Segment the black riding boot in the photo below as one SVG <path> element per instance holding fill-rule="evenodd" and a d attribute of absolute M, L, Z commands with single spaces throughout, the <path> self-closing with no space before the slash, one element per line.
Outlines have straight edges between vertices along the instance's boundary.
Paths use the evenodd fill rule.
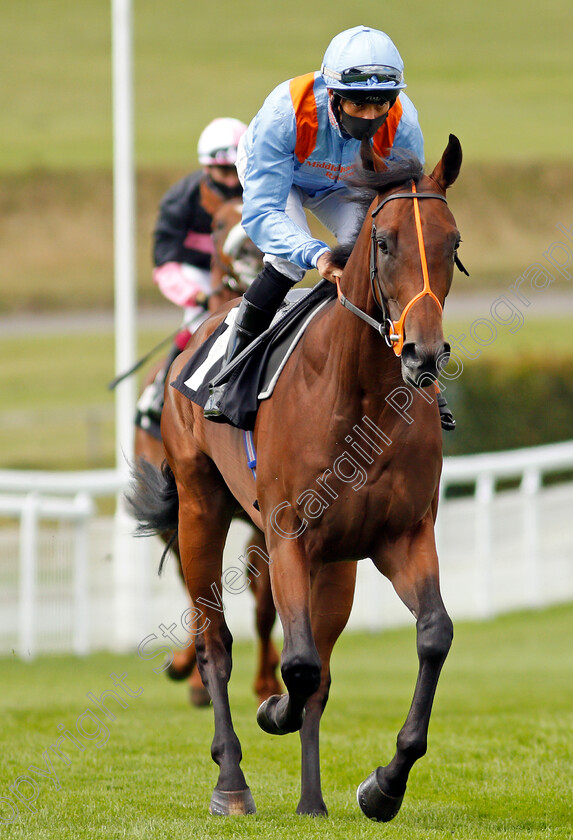
<path fill-rule="evenodd" d="M 237 316 L 231 330 L 221 372 L 255 339 L 268 328 L 279 306 L 295 281 L 283 275 L 267 263 L 243 297 L 239 306 Z M 204 409 L 204 417 L 215 422 L 227 422 L 221 411 L 220 404 L 226 388 L 226 383 L 219 385 L 211 385 L 209 398 Z"/>
<path fill-rule="evenodd" d="M 456 422 L 449 407 L 445 398 L 441 392 L 438 392 L 437 397 L 437 401 L 439 409 L 441 423 L 442 429 L 449 431 L 455 430 Z"/>

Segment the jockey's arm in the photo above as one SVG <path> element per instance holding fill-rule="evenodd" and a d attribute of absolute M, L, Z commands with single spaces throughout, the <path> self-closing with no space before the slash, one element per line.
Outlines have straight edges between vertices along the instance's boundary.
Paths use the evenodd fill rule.
<path fill-rule="evenodd" d="M 329 250 L 325 242 L 313 238 L 308 230 L 303 230 L 286 214 L 285 209 L 294 178 L 294 152 L 296 141 L 296 124 L 292 105 L 288 101 L 266 102 L 249 128 L 245 140 L 248 162 L 244 180 L 243 203 L 243 226 L 249 236 L 262 252 L 283 258 L 306 270 L 316 267 L 316 262 L 319 256 Z"/>
<path fill-rule="evenodd" d="M 209 267 L 213 246 L 210 232 L 203 234 L 208 220 L 199 205 L 199 175 L 194 173 L 175 184 L 162 199 L 154 235 L 153 257 L 155 265 L 152 278 L 167 299 L 179 306 L 186 307 L 203 304 L 210 291 L 210 274 Z"/>
<path fill-rule="evenodd" d="M 171 261 L 157 267 L 153 271 L 153 280 L 166 298 L 178 306 L 183 307 L 189 307 L 197 305 L 205 306 L 208 299 L 210 280 L 209 272 L 184 263 L 179 263 Z"/>

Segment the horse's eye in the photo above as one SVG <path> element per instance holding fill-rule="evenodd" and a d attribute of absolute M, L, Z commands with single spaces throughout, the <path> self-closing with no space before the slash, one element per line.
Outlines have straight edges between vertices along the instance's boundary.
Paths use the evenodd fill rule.
<path fill-rule="evenodd" d="M 454 252 L 457 252 L 462 240 L 461 241 L 461 237 L 458 236 L 455 243 L 454 248 Z"/>
<path fill-rule="evenodd" d="M 381 237 L 377 239 L 378 243 L 378 246 L 382 254 L 388 254 L 388 244 L 385 238 Z"/>

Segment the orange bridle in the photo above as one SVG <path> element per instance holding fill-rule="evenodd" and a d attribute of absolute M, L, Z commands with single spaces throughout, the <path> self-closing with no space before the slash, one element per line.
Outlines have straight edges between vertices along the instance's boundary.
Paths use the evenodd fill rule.
<path fill-rule="evenodd" d="M 441 314 L 443 310 L 442 305 L 432 290 L 430 284 L 424 240 L 422 229 L 418 197 L 415 184 L 413 181 L 412 186 L 414 214 L 416 227 L 418 245 L 420 256 L 423 280 L 423 289 L 409 301 L 403 310 L 398 322 L 392 322 L 393 332 L 390 336 L 392 343 L 393 350 L 397 356 L 401 355 L 404 342 L 404 328 L 405 320 L 412 307 L 421 299 L 427 295 L 435 301 L 439 308 Z M 441 195 L 437 194 L 432 197 L 443 199 Z M 429 194 L 420 194 L 427 198 Z"/>
<path fill-rule="evenodd" d="M 404 342 L 404 335 L 405 319 L 415 303 L 426 296 L 430 296 L 437 304 L 441 314 L 443 306 L 432 290 L 430 284 L 419 206 L 419 199 L 433 198 L 447 203 L 445 196 L 431 192 L 418 193 L 413 180 L 411 192 L 404 192 L 394 193 L 385 197 L 378 205 L 372 213 L 373 220 L 371 238 L 370 267 L 370 279 L 374 300 L 382 312 L 384 317 L 382 322 L 378 322 L 350 303 L 341 292 L 338 277 L 337 282 L 338 298 L 341 304 L 360 317 L 380 332 L 399 358 L 401 354 Z M 412 199 L 413 203 L 418 245 L 421 263 L 423 282 L 423 289 L 412 298 L 404 308 L 397 322 L 393 321 L 389 316 L 378 278 L 377 257 L 378 248 L 377 231 L 374 219 L 385 204 L 392 200 L 405 198 Z"/>

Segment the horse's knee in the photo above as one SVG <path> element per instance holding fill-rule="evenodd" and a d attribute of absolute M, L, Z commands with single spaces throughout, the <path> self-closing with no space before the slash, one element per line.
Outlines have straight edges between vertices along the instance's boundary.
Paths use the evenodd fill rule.
<path fill-rule="evenodd" d="M 443 607 L 419 619 L 417 623 L 417 650 L 420 661 L 426 661 L 443 662 L 448 654 L 453 638 L 453 623 Z"/>

